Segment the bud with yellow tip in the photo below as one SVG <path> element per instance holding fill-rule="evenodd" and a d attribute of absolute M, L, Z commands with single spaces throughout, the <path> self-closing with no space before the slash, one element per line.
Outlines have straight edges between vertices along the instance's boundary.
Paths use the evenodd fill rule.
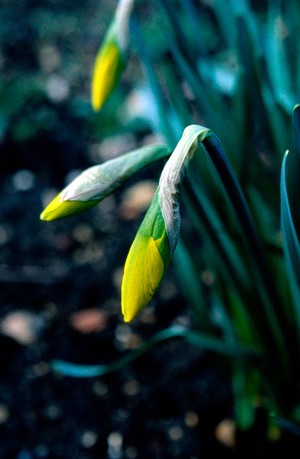
<path fill-rule="evenodd" d="M 95 61 L 92 79 L 91 96 L 91 101 L 93 109 L 97 112 L 101 109 L 120 79 L 125 63 L 129 37 L 129 19 L 133 4 L 133 0 L 120 0 L 111 24 L 98 51 Z"/>
<path fill-rule="evenodd" d="M 113 159 L 105 162 L 103 164 L 90 167 L 83 172 L 52 200 L 41 214 L 40 219 L 47 221 L 51 221 L 80 213 L 96 205 L 107 196 L 115 191 L 130 177 L 148 164 L 170 155 L 170 150 L 166 145 L 153 144 L 153 145 L 142 147 Z"/>
<path fill-rule="evenodd" d="M 135 238 L 129 252 L 125 265 L 122 283 L 122 310 L 125 322 L 131 321 L 149 302 L 157 290 L 168 266 L 171 259 L 171 252 L 168 238 L 158 199 L 158 191 L 157 191 Z"/>
<path fill-rule="evenodd" d="M 165 166 L 160 177 L 159 185 L 149 208 L 133 242 L 126 260 L 122 285 L 122 313 L 126 322 L 130 321 L 149 303 L 159 286 L 170 262 L 177 244 L 180 226 L 179 201 L 179 188 L 182 182 L 187 165 L 196 150 L 198 144 L 199 126 L 190 126 L 184 131 L 183 135 Z"/>

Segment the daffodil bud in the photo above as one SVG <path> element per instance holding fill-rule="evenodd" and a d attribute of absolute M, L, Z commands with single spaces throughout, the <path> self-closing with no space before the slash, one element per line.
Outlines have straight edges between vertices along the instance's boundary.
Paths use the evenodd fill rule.
<path fill-rule="evenodd" d="M 91 100 L 93 109 L 97 112 L 101 109 L 115 87 L 119 80 L 125 64 L 129 38 L 129 19 L 133 4 L 133 0 L 120 0 L 117 7 L 114 18 L 98 51 L 95 61 L 92 79 L 92 89 Z"/>
<path fill-rule="evenodd" d="M 199 126 L 189 126 L 185 130 L 173 153 L 167 162 L 160 177 L 159 185 L 149 208 L 132 244 L 125 264 L 122 285 L 122 313 L 126 322 L 131 321 L 149 302 L 157 290 L 169 264 L 177 244 L 180 226 L 179 199 L 179 188 L 182 182 L 187 165 L 197 148 L 199 132 Z"/>
<path fill-rule="evenodd" d="M 158 199 L 158 191 L 156 191 L 154 197 L 130 249 L 124 268 L 124 274 L 122 284 L 122 310 L 125 322 L 129 322 L 146 306 L 153 296 L 158 288 L 171 259 L 171 251 L 164 221 Z"/>
<path fill-rule="evenodd" d="M 96 205 L 107 196 L 113 192 L 130 177 L 145 166 L 170 154 L 170 149 L 166 146 L 157 144 L 143 147 L 103 163 L 103 164 L 90 167 L 83 172 L 76 178 L 62 191 L 49 204 L 42 213 L 40 219 L 50 221 L 80 213 Z"/>

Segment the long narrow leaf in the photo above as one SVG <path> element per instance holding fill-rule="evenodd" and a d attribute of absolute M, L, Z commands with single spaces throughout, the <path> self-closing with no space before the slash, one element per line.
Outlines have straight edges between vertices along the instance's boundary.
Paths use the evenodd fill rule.
<path fill-rule="evenodd" d="M 297 152 L 299 156 L 300 154 L 300 105 L 298 104 L 294 106 L 293 113 L 293 121 L 295 134 L 297 147 Z"/>
<path fill-rule="evenodd" d="M 299 335 L 300 337 L 300 246 L 299 241 L 294 224 L 290 206 L 287 188 L 287 163 L 288 153 L 287 151 L 283 159 L 281 175 L 281 226 L 283 247 L 287 268 L 287 273 L 290 283 L 291 291 L 294 299 L 295 317 L 297 323 Z"/>
<path fill-rule="evenodd" d="M 212 133 L 204 136 L 202 142 L 215 168 L 218 173 L 226 193 L 235 212 L 244 237 L 252 252 L 253 259 L 255 260 L 256 267 L 259 275 L 257 280 L 261 282 L 263 289 L 263 293 L 265 301 L 265 311 L 275 338 L 281 346 L 283 341 L 282 333 L 282 329 L 279 325 L 279 320 L 277 316 L 278 310 L 276 311 L 279 299 L 276 287 L 272 284 L 272 280 L 262 245 L 255 228 L 249 208 L 239 185 L 223 150 L 221 143 L 217 137 Z M 284 326 L 283 320 L 281 325 Z"/>
<path fill-rule="evenodd" d="M 121 369 L 149 351 L 158 344 L 170 339 L 180 337 L 185 339 L 194 346 L 204 350 L 207 350 L 231 357 L 240 358 L 258 359 L 259 355 L 255 350 L 251 349 L 228 345 L 221 340 L 178 326 L 174 326 L 161 331 L 146 341 L 137 349 L 127 354 L 111 364 L 103 365 L 85 365 L 75 364 L 60 360 L 54 360 L 51 365 L 53 370 L 65 375 L 75 377 L 81 378 L 101 376 Z"/>
<path fill-rule="evenodd" d="M 209 331 L 211 327 L 208 316 L 209 316 L 209 311 L 207 305 L 207 301 L 204 297 L 201 287 L 200 277 L 196 270 L 190 253 L 183 241 L 179 239 L 174 255 L 174 265 L 176 274 L 183 293 L 193 310 L 198 321 L 200 330 Z"/>
<path fill-rule="evenodd" d="M 282 32 L 284 25 L 279 2 L 274 0 L 270 3 L 269 12 L 269 16 L 266 29 L 267 34 L 266 43 L 266 51 L 265 55 L 268 68 L 268 73 L 276 100 L 286 112 L 289 116 L 295 103 L 292 90 L 291 72 L 287 58 L 286 52 L 283 41 Z"/>
<path fill-rule="evenodd" d="M 210 202 L 206 197 L 204 193 L 200 193 L 188 179 L 185 186 L 186 194 L 186 203 L 191 209 L 191 214 L 193 223 L 201 235 L 205 230 L 205 240 L 210 242 L 210 247 L 216 255 L 216 264 L 220 270 L 224 273 L 226 279 L 230 279 L 233 284 L 242 295 L 244 286 L 246 285 L 249 278 L 249 274 L 244 267 L 241 256 L 236 246 L 230 239 L 218 215 L 215 211 Z"/>

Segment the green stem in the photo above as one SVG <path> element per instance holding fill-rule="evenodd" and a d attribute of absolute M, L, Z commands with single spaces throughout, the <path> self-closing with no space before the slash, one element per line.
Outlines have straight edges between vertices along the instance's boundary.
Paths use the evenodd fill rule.
<path fill-rule="evenodd" d="M 277 343 L 277 349 L 286 364 L 285 347 L 285 343 L 282 329 L 285 329 L 285 320 L 277 307 L 282 303 L 273 281 L 261 242 L 256 232 L 254 224 L 248 206 L 238 182 L 227 159 L 221 143 L 215 134 L 209 130 L 204 130 L 203 135 L 198 135 L 209 156 L 220 178 L 229 198 L 236 215 L 243 234 L 248 245 L 258 273 L 258 282 L 261 282 L 264 308 L 267 320 L 267 325 L 269 325 L 273 333 L 274 338 Z"/>
<path fill-rule="evenodd" d="M 75 364 L 60 360 L 54 360 L 51 365 L 54 370 L 68 376 L 76 377 L 80 378 L 85 377 L 94 377 L 117 371 L 129 364 L 162 342 L 174 338 L 184 338 L 191 344 L 197 347 L 218 353 L 227 356 L 237 358 L 246 358 L 250 360 L 255 361 L 259 359 L 259 354 L 251 349 L 227 344 L 220 340 L 204 334 L 177 326 L 173 326 L 158 333 L 146 341 L 135 350 L 128 353 L 111 364 L 105 365 L 87 365 Z"/>
<path fill-rule="evenodd" d="M 232 257 L 227 252 L 225 245 L 227 245 L 227 240 L 225 244 L 220 238 L 220 229 L 214 224 L 212 216 L 212 208 L 207 213 L 207 206 L 209 203 L 207 202 L 203 205 L 198 195 L 197 191 L 195 191 L 192 183 L 188 178 L 185 182 L 185 189 L 187 193 L 187 198 L 189 202 L 196 214 L 201 220 L 212 243 L 214 247 L 226 269 L 226 274 L 228 274 L 231 280 L 243 298 L 243 296 L 245 293 L 241 285 L 241 278 L 240 273 L 241 272 L 237 273 L 233 263 Z M 225 237 L 223 234 L 221 237 Z"/>

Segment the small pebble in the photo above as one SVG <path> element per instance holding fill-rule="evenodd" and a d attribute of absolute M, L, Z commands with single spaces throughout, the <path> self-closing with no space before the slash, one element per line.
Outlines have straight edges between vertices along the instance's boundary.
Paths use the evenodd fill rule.
<path fill-rule="evenodd" d="M 120 408 L 118 409 L 117 409 L 113 412 L 112 417 L 115 423 L 117 424 L 126 423 L 126 422 L 130 416 L 129 410 Z"/>
<path fill-rule="evenodd" d="M 120 211 L 122 217 L 127 220 L 134 220 L 147 210 L 150 204 L 154 194 L 157 187 L 157 183 L 149 180 L 147 181 L 145 180 L 134 185 L 126 190 L 123 195 Z"/>
<path fill-rule="evenodd" d="M 98 152 L 99 158 L 97 162 L 99 162 L 100 157 L 103 162 L 119 156 L 124 152 L 128 152 L 136 148 L 135 143 L 134 137 L 130 135 L 120 135 L 112 137 L 104 139 L 98 147 Z"/>
<path fill-rule="evenodd" d="M 74 261 L 79 264 L 92 263 L 98 263 L 104 256 L 104 252 L 102 246 L 99 242 L 93 241 L 94 242 L 90 242 L 83 248 L 78 249 L 74 253 Z"/>
<path fill-rule="evenodd" d="M 192 428 L 197 426 L 199 422 L 198 414 L 192 411 L 188 411 L 185 416 L 184 421 L 187 427 L 188 427 Z"/>
<path fill-rule="evenodd" d="M 124 324 L 117 326 L 115 333 L 117 346 L 121 349 L 134 349 L 138 347 L 141 343 L 141 337 L 137 334 L 132 332 L 130 327 L 127 325 L 122 325 Z"/>
<path fill-rule="evenodd" d="M 114 286 L 119 290 L 121 286 L 124 271 L 124 267 L 122 266 L 118 266 L 113 272 L 112 278 Z"/>
<path fill-rule="evenodd" d="M 42 377 L 48 374 L 50 370 L 48 363 L 43 361 L 41 361 L 32 366 L 32 370 L 36 377 Z"/>
<path fill-rule="evenodd" d="M 89 430 L 88 430 L 84 432 L 81 437 L 81 442 L 82 446 L 86 448 L 90 448 L 94 446 L 96 443 L 98 439 L 98 436 L 96 432 Z"/>
<path fill-rule="evenodd" d="M 48 79 L 45 86 L 46 86 L 46 91 L 48 96 L 53 102 L 57 103 L 61 102 L 65 100 L 69 97 L 70 91 L 70 87 L 68 82 L 67 79 L 59 75 L 51 75 Z"/>
<path fill-rule="evenodd" d="M 215 435 L 218 441 L 228 447 L 233 448 L 235 447 L 235 430 L 236 432 L 234 420 L 228 419 L 224 419 L 224 420 L 220 422 L 217 426 L 215 431 Z"/>
<path fill-rule="evenodd" d="M 108 321 L 106 313 L 97 308 L 89 308 L 79 311 L 75 312 L 69 317 L 69 322 L 72 328 L 81 333 L 86 334 L 92 333 L 99 332 L 107 328 Z"/>
<path fill-rule="evenodd" d="M 179 426 L 175 426 L 177 425 L 173 426 L 168 429 L 168 433 L 169 437 L 172 441 L 179 441 L 183 436 L 183 429 Z"/>
<path fill-rule="evenodd" d="M 140 313 L 139 320 L 142 323 L 152 325 L 150 324 L 155 324 L 156 320 L 155 311 L 154 307 L 150 306 L 146 306 L 148 307 L 146 308 Z"/>
<path fill-rule="evenodd" d="M 121 457 L 121 453 L 123 441 L 123 439 L 122 435 L 118 432 L 113 432 L 108 436 L 107 440 L 108 446 L 108 458 L 113 459 L 118 459 Z"/>
<path fill-rule="evenodd" d="M 125 454 L 128 459 L 136 459 L 138 456 L 138 450 L 134 447 L 130 446 L 132 447 L 127 447 L 125 451 Z"/>
<path fill-rule="evenodd" d="M 83 223 L 81 224 L 76 225 L 73 231 L 73 238 L 77 241 L 81 243 L 85 243 L 89 241 L 92 237 L 93 233 L 91 226 Z"/>
<path fill-rule="evenodd" d="M 38 56 L 41 69 L 47 73 L 51 73 L 59 67 L 61 63 L 61 55 L 57 47 L 52 45 L 44 45 L 40 47 Z"/>
<path fill-rule="evenodd" d="M 7 229 L 4 225 L 0 225 L 0 244 L 1 246 L 6 244 L 10 237 L 9 233 Z"/>
<path fill-rule="evenodd" d="M 101 397 L 105 396 L 108 392 L 108 386 L 102 382 L 98 381 L 96 381 L 93 385 L 92 387 L 93 391 L 97 396 Z"/>
<path fill-rule="evenodd" d="M 35 178 L 33 173 L 31 171 L 27 170 L 19 170 L 14 174 L 12 178 L 12 182 L 14 186 L 17 191 L 25 191 L 29 190 L 33 187 Z"/>
<path fill-rule="evenodd" d="M 117 326 L 115 330 L 115 338 L 118 345 L 118 347 L 125 348 L 127 347 L 132 334 L 131 328 L 127 325 L 125 324 L 121 324 Z"/>
<path fill-rule="evenodd" d="M 8 409 L 7 406 L 1 403 L 0 404 L 0 425 L 5 424 L 9 418 L 10 414 Z"/>
<path fill-rule="evenodd" d="M 0 325 L 0 331 L 4 334 L 14 339 L 18 342 L 24 345 L 29 345 L 33 343 L 37 340 L 38 335 L 42 328 L 44 324 L 44 322 L 41 317 L 28 311 L 15 311 L 10 313 L 1 320 Z"/>
<path fill-rule="evenodd" d="M 123 389 L 124 393 L 129 396 L 133 396 L 137 394 L 139 391 L 139 382 L 133 379 L 124 384 Z"/>
<path fill-rule="evenodd" d="M 44 415 L 50 420 L 54 420 L 58 419 L 61 415 L 62 414 L 61 410 L 58 406 L 54 404 L 49 404 L 44 410 Z"/>

